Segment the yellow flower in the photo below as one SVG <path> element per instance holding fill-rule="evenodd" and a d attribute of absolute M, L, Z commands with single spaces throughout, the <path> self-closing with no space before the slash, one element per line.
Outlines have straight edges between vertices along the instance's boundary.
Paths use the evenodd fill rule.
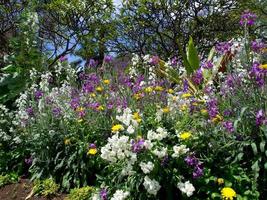
<path fill-rule="evenodd" d="M 78 107 L 76 110 L 77 112 L 81 112 L 85 110 L 86 109 L 82 107 Z"/>
<path fill-rule="evenodd" d="M 139 124 L 142 120 L 141 117 L 138 112 L 135 112 L 133 115 L 133 119 L 137 121 Z"/>
<path fill-rule="evenodd" d="M 267 64 L 263 64 L 258 67 L 261 69 L 267 70 Z"/>
<path fill-rule="evenodd" d="M 222 178 L 218 178 L 217 181 L 218 184 L 220 185 L 224 184 L 224 179 Z"/>
<path fill-rule="evenodd" d="M 83 122 L 83 119 L 81 118 L 82 119 L 78 119 L 77 122 L 79 123 Z"/>
<path fill-rule="evenodd" d="M 152 87 L 147 87 L 146 89 L 145 87 L 145 92 L 150 93 L 154 90 L 153 89 Z"/>
<path fill-rule="evenodd" d="M 97 153 L 97 149 L 95 148 L 90 148 L 87 153 L 87 155 L 95 155 Z"/>
<path fill-rule="evenodd" d="M 71 140 L 69 139 L 65 139 L 64 142 L 65 145 L 67 145 L 71 144 Z"/>
<path fill-rule="evenodd" d="M 164 107 L 162 110 L 163 113 L 169 113 L 170 112 L 170 108 L 168 107 Z"/>
<path fill-rule="evenodd" d="M 108 85 L 110 84 L 110 80 L 106 79 L 102 81 L 104 82 L 103 83 L 107 85 Z"/>
<path fill-rule="evenodd" d="M 163 91 L 163 87 L 159 86 L 156 86 L 155 89 L 157 91 Z"/>
<path fill-rule="evenodd" d="M 101 105 L 96 108 L 98 111 L 103 111 L 104 109 L 105 108 Z"/>
<path fill-rule="evenodd" d="M 197 102 L 193 102 L 192 104 L 193 106 L 197 106 L 199 104 Z"/>
<path fill-rule="evenodd" d="M 187 98 L 192 97 L 192 94 L 188 93 L 184 93 L 184 95 L 183 93 L 181 97 L 183 98 Z"/>
<path fill-rule="evenodd" d="M 179 138 L 183 140 L 187 140 L 188 139 L 192 136 L 191 132 L 182 132 L 181 134 L 180 132 Z"/>
<path fill-rule="evenodd" d="M 96 94 L 95 93 L 91 93 L 90 96 L 92 97 L 96 97 Z"/>
<path fill-rule="evenodd" d="M 236 193 L 232 188 L 228 187 L 224 187 L 221 191 L 222 198 L 225 200 L 233 200 L 234 197 L 236 197 Z"/>
<path fill-rule="evenodd" d="M 113 126 L 112 129 L 112 133 L 116 133 L 125 129 L 124 128 L 121 124 L 117 124 Z"/>
<path fill-rule="evenodd" d="M 166 91 L 170 94 L 173 94 L 174 92 L 174 90 L 172 89 L 168 89 L 168 91 Z"/>
<path fill-rule="evenodd" d="M 184 104 L 180 106 L 180 110 L 182 111 L 186 111 L 188 107 L 186 104 Z"/>
<path fill-rule="evenodd" d="M 222 116 L 221 116 L 217 114 L 212 120 L 213 123 L 217 123 L 223 120 Z"/>
<path fill-rule="evenodd" d="M 206 116 L 208 114 L 208 110 L 206 109 L 201 109 L 200 111 L 202 115 Z"/>
<path fill-rule="evenodd" d="M 98 92 L 102 92 L 103 91 L 103 87 L 99 86 L 97 87 L 96 88 L 97 93 Z"/>
<path fill-rule="evenodd" d="M 135 95 L 134 93 L 134 98 L 137 100 L 141 99 L 142 97 L 141 93 L 136 93 Z"/>

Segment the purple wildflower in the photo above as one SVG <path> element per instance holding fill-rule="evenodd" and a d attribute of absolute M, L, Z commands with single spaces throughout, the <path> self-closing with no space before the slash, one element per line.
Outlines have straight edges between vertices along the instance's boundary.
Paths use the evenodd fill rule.
<path fill-rule="evenodd" d="M 88 66 L 91 67 L 96 67 L 98 65 L 98 61 L 93 60 L 95 59 L 90 59 L 89 62 Z"/>
<path fill-rule="evenodd" d="M 207 61 L 203 63 L 202 66 L 204 69 L 212 69 L 213 67 L 213 63 L 211 61 Z"/>
<path fill-rule="evenodd" d="M 80 99 L 76 97 L 77 98 L 73 98 L 70 103 L 71 108 L 75 110 L 76 109 L 80 106 Z"/>
<path fill-rule="evenodd" d="M 96 144 L 95 143 L 91 143 L 90 145 L 89 143 L 89 149 L 93 149 L 97 148 Z"/>
<path fill-rule="evenodd" d="M 114 58 L 110 55 L 106 55 L 104 58 L 104 62 L 106 63 L 110 63 L 113 59 Z"/>
<path fill-rule="evenodd" d="M 248 11 L 244 11 L 241 16 L 240 23 L 240 25 L 245 26 L 245 25 L 247 26 L 251 26 L 255 24 L 255 21 L 257 17 L 254 13 L 251 13 L 251 12 L 247 10 Z"/>
<path fill-rule="evenodd" d="M 230 133 L 234 132 L 234 127 L 232 122 L 230 121 L 227 121 L 223 122 L 223 127 Z"/>
<path fill-rule="evenodd" d="M 34 95 L 36 100 L 38 100 L 42 98 L 44 94 L 41 90 L 36 90 Z"/>
<path fill-rule="evenodd" d="M 188 83 L 187 79 L 184 79 L 183 84 L 183 92 L 187 92 L 189 87 L 189 83 Z"/>
<path fill-rule="evenodd" d="M 259 53 L 260 51 L 266 47 L 266 45 L 261 41 L 260 41 L 255 40 L 251 42 L 251 49 L 255 52 Z"/>
<path fill-rule="evenodd" d="M 27 114 L 31 117 L 35 116 L 34 115 L 34 111 L 32 107 L 28 107 L 26 110 Z"/>
<path fill-rule="evenodd" d="M 193 173 L 193 178 L 197 178 L 201 177 L 204 173 L 203 172 L 203 166 L 200 164 L 199 164 L 195 166 Z"/>
<path fill-rule="evenodd" d="M 249 74 L 250 74 L 250 76 L 255 78 L 255 80 L 258 85 L 258 86 L 262 87 L 264 84 L 265 83 L 264 78 L 267 74 L 267 70 L 261 69 L 260 67 L 260 63 L 258 62 L 254 62 Z"/>
<path fill-rule="evenodd" d="M 232 113 L 232 111 L 228 109 L 224 110 L 223 114 L 225 117 L 229 117 Z"/>
<path fill-rule="evenodd" d="M 68 60 L 67 56 L 65 55 L 66 56 L 62 56 L 59 58 L 60 62 L 63 62 Z"/>
<path fill-rule="evenodd" d="M 157 65 L 159 63 L 160 59 L 158 56 L 152 56 L 152 57 L 149 62 L 151 65 Z"/>
<path fill-rule="evenodd" d="M 176 67 L 179 61 L 177 57 L 173 57 L 171 60 L 171 66 L 173 66 L 174 67 L 175 65 Z"/>
<path fill-rule="evenodd" d="M 210 99 L 207 103 L 207 104 L 208 111 L 210 118 L 215 118 L 216 116 L 219 112 L 218 113 L 217 100 L 215 99 Z"/>
<path fill-rule="evenodd" d="M 132 147 L 132 152 L 137 153 L 141 152 L 143 150 L 144 146 L 144 139 L 140 138 L 142 139 L 138 139 L 137 141 L 133 140 L 131 142 L 131 146 L 132 144 L 131 149 Z"/>
<path fill-rule="evenodd" d="M 58 107 L 54 107 L 52 110 L 52 112 L 55 117 L 59 117 L 61 114 L 61 109 Z"/>
<path fill-rule="evenodd" d="M 201 68 L 199 69 L 195 72 L 195 73 L 192 78 L 192 80 L 196 85 L 200 85 L 201 84 L 203 80 L 203 76 Z"/>
<path fill-rule="evenodd" d="M 32 156 L 30 156 L 30 157 L 25 159 L 24 161 L 26 165 L 30 166 L 31 165 L 33 160 Z"/>
<path fill-rule="evenodd" d="M 196 155 L 189 155 L 191 156 L 187 156 L 185 159 L 185 163 L 186 161 L 187 165 L 192 166 L 194 166 L 198 164 L 198 159 L 194 156 Z"/>
<path fill-rule="evenodd" d="M 231 51 L 231 48 L 233 44 L 232 42 L 219 42 L 221 43 L 217 43 L 215 47 L 216 51 L 221 54 L 225 54 Z"/>
<path fill-rule="evenodd" d="M 262 109 L 260 110 L 256 113 L 256 125 L 259 126 L 265 123 L 266 123 L 266 117 L 264 112 Z"/>
<path fill-rule="evenodd" d="M 100 194 L 101 200 L 107 200 L 108 199 L 107 194 L 107 189 L 103 188 L 102 188 L 100 192 Z"/>

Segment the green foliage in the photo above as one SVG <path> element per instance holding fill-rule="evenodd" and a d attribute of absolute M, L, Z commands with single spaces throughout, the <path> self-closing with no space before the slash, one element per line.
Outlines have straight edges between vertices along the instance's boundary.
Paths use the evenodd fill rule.
<path fill-rule="evenodd" d="M 18 176 L 16 173 L 9 173 L 11 174 L 4 175 L 0 175 L 0 188 L 5 185 L 17 182 L 19 177 Z"/>
<path fill-rule="evenodd" d="M 56 184 L 52 178 L 48 178 L 50 179 L 40 180 L 35 180 L 33 186 L 33 193 L 37 195 L 41 195 L 46 197 L 50 197 L 56 195 L 57 192 L 59 188 L 59 185 Z"/>
<path fill-rule="evenodd" d="M 71 189 L 70 193 L 67 197 L 66 200 L 88 200 L 91 196 L 94 191 L 94 188 L 89 186 L 85 186 L 87 187 L 77 188 Z"/>

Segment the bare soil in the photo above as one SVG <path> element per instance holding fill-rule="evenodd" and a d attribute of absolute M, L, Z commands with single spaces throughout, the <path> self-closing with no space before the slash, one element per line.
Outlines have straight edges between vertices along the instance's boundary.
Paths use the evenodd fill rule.
<path fill-rule="evenodd" d="M 32 185 L 30 181 L 26 179 L 21 179 L 18 183 L 7 185 L 0 188 L 0 200 L 25 200 L 25 199 L 30 193 L 32 189 Z M 30 198 L 29 200 L 65 200 L 63 199 L 67 196 L 63 194 L 59 194 L 54 197 L 50 198 L 35 196 Z"/>

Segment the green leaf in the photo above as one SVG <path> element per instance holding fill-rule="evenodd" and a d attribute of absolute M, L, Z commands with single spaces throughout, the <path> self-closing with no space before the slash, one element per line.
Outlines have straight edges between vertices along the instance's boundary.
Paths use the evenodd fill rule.
<path fill-rule="evenodd" d="M 194 45 L 192 37 L 190 37 L 188 45 L 187 54 L 187 58 L 189 63 L 191 67 L 192 73 L 197 70 L 200 66 L 200 61 L 199 59 L 197 50 Z"/>
<path fill-rule="evenodd" d="M 265 149 L 265 143 L 266 145 L 265 141 L 262 141 L 260 144 L 260 151 L 263 153 Z"/>
<path fill-rule="evenodd" d="M 251 143 L 251 145 L 254 155 L 257 155 L 258 152 L 257 147 L 255 143 Z"/>

